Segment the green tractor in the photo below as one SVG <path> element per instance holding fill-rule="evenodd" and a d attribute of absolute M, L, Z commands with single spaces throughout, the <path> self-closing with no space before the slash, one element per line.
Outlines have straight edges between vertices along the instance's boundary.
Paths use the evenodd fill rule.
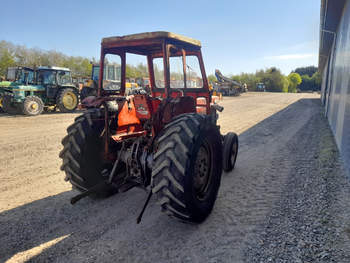
<path fill-rule="evenodd" d="M 19 85 L 24 85 L 33 84 L 34 82 L 34 71 L 32 68 L 26 67 L 9 67 L 7 70 L 6 79 L 2 81 L 0 81 L 0 111 L 10 112 L 11 114 L 12 110 L 12 109 L 11 105 L 8 99 L 4 101 L 4 97 L 7 93 L 11 93 L 11 90 L 15 87 Z"/>
<path fill-rule="evenodd" d="M 33 83 L 34 79 L 34 71 L 32 68 L 26 67 L 9 67 L 7 70 L 6 80 L 2 81 L 0 81 L 0 87 L 7 87 L 14 86 L 18 84 L 22 84 Z"/>
<path fill-rule="evenodd" d="M 22 82 L 14 81 L 11 85 L 4 87 L 0 87 L 0 96 L 2 99 L 3 110 L 8 113 L 12 114 L 21 113 L 32 116 L 38 115 L 42 113 L 45 107 L 54 106 L 58 108 L 62 112 L 72 112 L 77 108 L 79 101 L 79 94 L 77 89 L 72 82 L 71 72 L 68 68 L 54 67 L 38 67 L 33 73 L 34 78 L 29 78 L 29 74 Z"/>

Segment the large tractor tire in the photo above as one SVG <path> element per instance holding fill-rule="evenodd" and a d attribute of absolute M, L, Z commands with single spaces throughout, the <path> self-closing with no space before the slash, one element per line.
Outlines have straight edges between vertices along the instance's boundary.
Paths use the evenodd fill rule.
<path fill-rule="evenodd" d="M 2 108 L 5 113 L 12 114 L 18 114 L 20 111 L 19 107 L 16 107 L 18 106 L 12 104 L 12 97 L 8 95 L 5 95 L 2 100 Z"/>
<path fill-rule="evenodd" d="M 165 126 L 164 130 L 156 141 L 156 145 L 157 149 L 154 155 L 154 160 L 152 174 L 152 190 L 158 197 L 163 212 L 171 216 L 187 222 L 199 223 L 205 220 L 211 212 L 215 202 L 220 184 L 222 171 L 222 142 L 220 133 L 218 128 L 209 121 L 208 117 L 195 114 L 182 114 L 175 118 L 172 122 Z"/>
<path fill-rule="evenodd" d="M 223 169 L 225 172 L 229 172 L 233 170 L 235 166 L 236 161 L 238 152 L 238 146 L 239 146 L 238 142 L 238 138 L 237 134 L 230 132 L 224 136 L 223 145 Z"/>
<path fill-rule="evenodd" d="M 103 136 L 101 134 L 104 128 L 104 124 L 103 111 L 96 109 L 91 109 L 75 119 L 75 122 L 67 128 L 68 135 L 62 139 L 63 149 L 58 156 L 64 160 L 61 168 L 66 174 L 65 180 L 70 182 L 73 186 L 75 188 L 81 191 L 85 191 L 108 179 L 108 174 L 112 166 L 110 163 L 105 163 L 103 158 L 104 144 Z M 94 196 L 106 197 L 117 192 L 115 188 L 107 186 Z"/>
<path fill-rule="evenodd" d="M 23 114 L 30 116 L 34 116 L 38 115 L 42 113 L 44 109 L 44 104 L 42 100 L 39 97 L 35 96 L 27 96 L 24 101 L 22 106 L 22 110 Z"/>
<path fill-rule="evenodd" d="M 61 112 L 73 112 L 77 107 L 79 102 L 79 98 L 78 93 L 75 88 L 65 88 L 59 91 L 56 101 L 57 106 Z"/>

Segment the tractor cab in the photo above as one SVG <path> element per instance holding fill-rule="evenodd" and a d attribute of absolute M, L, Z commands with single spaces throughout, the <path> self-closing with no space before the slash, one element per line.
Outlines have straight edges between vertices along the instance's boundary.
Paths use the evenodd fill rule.
<path fill-rule="evenodd" d="M 266 91 L 266 87 L 264 83 L 257 83 L 256 87 L 256 91 L 266 92 L 264 91 Z"/>
<path fill-rule="evenodd" d="M 37 84 L 42 85 L 59 86 L 63 86 L 72 85 L 73 83 L 70 69 L 66 68 L 58 67 L 38 67 L 36 71 L 37 73 Z"/>
<path fill-rule="evenodd" d="M 98 64 L 94 64 L 92 65 L 91 80 L 95 81 L 98 81 L 99 77 L 100 65 Z"/>
<path fill-rule="evenodd" d="M 0 87 L 7 87 L 19 85 L 24 85 L 33 84 L 34 82 L 34 71 L 32 68 L 26 67 L 10 67 L 7 69 L 6 80 L 7 81 L 4 81 L 0 82 Z"/>
<path fill-rule="evenodd" d="M 10 101 L 20 87 L 30 87 L 34 84 L 35 78 L 35 73 L 33 69 L 28 67 L 10 67 L 7 69 L 6 80 L 0 82 L 0 111 L 4 111 L 10 113 L 15 113 L 18 111 L 12 107 Z"/>
<path fill-rule="evenodd" d="M 36 71 L 36 83 L 41 86 L 45 87 L 45 99 L 46 103 L 52 105 L 56 105 L 63 112 L 69 112 L 75 110 L 79 102 L 78 89 L 73 83 L 70 69 L 62 67 L 38 67 Z"/>
<path fill-rule="evenodd" d="M 111 65 L 107 64 L 105 66 L 103 79 L 109 81 L 121 82 L 120 81 L 120 71 L 120 66 L 118 65 Z M 98 82 L 99 78 L 100 68 L 100 64 L 93 64 L 92 68 L 92 72 L 91 79 Z"/>
<path fill-rule="evenodd" d="M 120 37 L 114 37 L 104 38 L 102 41 L 101 57 L 100 62 L 99 95 L 104 96 L 117 95 L 121 96 L 125 95 L 126 87 L 126 65 L 131 62 L 128 59 L 128 54 L 132 54 L 144 57 L 147 62 L 149 75 L 147 83 L 153 98 L 165 99 L 185 96 L 194 98 L 196 106 L 204 107 L 209 113 L 210 103 L 210 97 L 208 83 L 205 72 L 201 51 L 201 43 L 194 39 L 168 32 L 151 32 L 131 35 Z M 106 65 L 113 65 L 120 68 L 116 72 L 121 82 L 113 85 L 103 82 L 101 76 L 106 74 Z"/>
<path fill-rule="evenodd" d="M 83 86 L 80 93 L 81 100 L 82 100 L 89 96 L 96 96 L 98 87 L 100 68 L 100 64 L 92 64 L 91 78 L 84 82 Z M 113 83 L 120 83 L 120 72 L 120 66 L 116 65 L 105 65 L 104 71 L 103 80 L 106 86 L 108 82 L 108 84 L 113 85 Z"/>

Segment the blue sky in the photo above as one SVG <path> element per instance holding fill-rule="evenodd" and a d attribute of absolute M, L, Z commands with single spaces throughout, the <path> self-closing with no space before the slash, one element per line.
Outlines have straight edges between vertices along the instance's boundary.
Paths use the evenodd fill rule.
<path fill-rule="evenodd" d="M 258 69 L 275 66 L 281 69 L 283 73 L 288 74 L 295 68 L 300 66 L 317 65 L 318 61 L 319 23 L 320 0 L 268 0 L 194 1 L 186 0 L 168 1 L 164 0 L 142 1 L 111 1 L 49 0 L 44 1 L 34 0 L 29 1 L 19 0 L 15 1 L 1 0 L 0 33 L 0 40 L 4 40 L 29 47 L 35 47 L 47 50 L 57 50 L 67 55 L 93 57 L 99 58 L 100 41 L 103 37 L 151 31 L 163 30 L 181 34 L 198 39 L 202 42 L 202 48 L 207 74 L 213 74 L 216 68 L 220 69 L 224 74 L 236 74 L 242 72 L 254 72 Z"/>

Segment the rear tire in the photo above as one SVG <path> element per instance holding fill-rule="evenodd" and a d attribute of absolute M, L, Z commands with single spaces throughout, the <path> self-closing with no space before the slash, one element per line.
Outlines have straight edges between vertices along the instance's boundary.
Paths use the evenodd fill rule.
<path fill-rule="evenodd" d="M 35 96 L 27 96 L 24 101 L 22 107 L 22 111 L 24 115 L 33 116 L 39 115 L 43 112 L 44 108 L 44 104 L 42 100 L 39 97 Z"/>
<path fill-rule="evenodd" d="M 235 166 L 236 161 L 238 152 L 238 138 L 237 134 L 230 132 L 224 136 L 223 147 L 223 169 L 225 172 L 229 172 L 233 170 Z"/>
<path fill-rule="evenodd" d="M 101 173 L 105 170 L 110 172 L 111 164 L 104 162 L 103 155 L 104 146 L 103 137 L 100 136 L 104 128 L 104 116 L 102 111 L 98 109 L 91 109 L 82 115 L 76 118 L 74 123 L 67 128 L 68 135 L 62 139 L 63 150 L 60 152 L 59 156 L 63 161 L 61 168 L 66 174 L 65 180 L 68 181 L 76 188 L 80 191 L 85 191 L 96 185 L 104 180 L 109 179 Z M 106 197 L 117 192 L 117 189 L 107 186 L 101 192 L 95 195 L 102 197 Z"/>
<path fill-rule="evenodd" d="M 77 107 L 79 102 L 79 98 L 78 93 L 75 88 L 65 88 L 61 90 L 60 90 L 57 97 L 56 102 L 57 106 L 61 112 L 71 112 L 75 111 Z"/>
<path fill-rule="evenodd" d="M 220 184 L 222 169 L 222 147 L 221 136 L 218 128 L 209 121 L 209 118 L 196 114 L 182 114 L 177 117 L 170 123 L 166 125 L 162 133 L 156 141 L 157 150 L 154 154 L 154 161 L 152 173 L 152 190 L 158 197 L 163 212 L 184 221 L 198 223 L 204 221 L 211 212 L 215 202 Z"/>

